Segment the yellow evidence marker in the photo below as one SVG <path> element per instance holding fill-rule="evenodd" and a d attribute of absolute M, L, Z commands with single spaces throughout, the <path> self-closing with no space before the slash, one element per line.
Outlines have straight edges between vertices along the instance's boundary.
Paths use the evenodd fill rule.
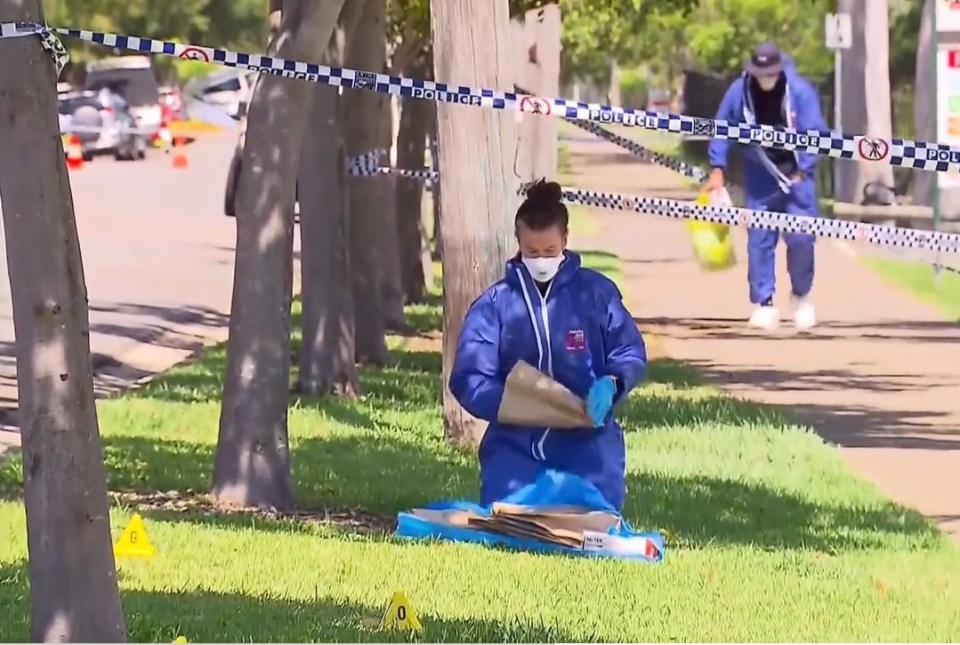
<path fill-rule="evenodd" d="M 156 556 L 156 551 L 149 539 L 143 519 L 139 514 L 135 514 L 124 529 L 119 539 L 114 545 L 114 557 L 132 557 L 148 558 Z"/>
<path fill-rule="evenodd" d="M 381 622 L 380 629 L 395 629 L 406 630 L 414 632 L 422 632 L 422 626 L 412 605 L 406 597 L 402 589 L 394 592 Z"/>

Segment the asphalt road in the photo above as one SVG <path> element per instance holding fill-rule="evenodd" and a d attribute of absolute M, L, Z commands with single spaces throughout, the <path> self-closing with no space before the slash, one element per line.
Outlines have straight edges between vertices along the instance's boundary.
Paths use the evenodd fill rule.
<path fill-rule="evenodd" d="M 90 308 L 91 346 L 99 393 L 108 392 L 171 366 L 209 342 L 225 339 L 231 295 L 235 233 L 234 220 L 223 215 L 223 196 L 228 165 L 236 139 L 235 131 L 205 137 L 187 147 L 189 168 L 174 169 L 170 155 L 153 150 L 144 162 L 117 162 L 110 158 L 98 158 L 70 174 L 77 216 Z M 16 424 L 16 389 L 13 329 L 8 290 L 4 289 L 0 296 L 0 423 L 9 428 L 0 434 L 0 446 L 17 440 L 9 426 Z"/>

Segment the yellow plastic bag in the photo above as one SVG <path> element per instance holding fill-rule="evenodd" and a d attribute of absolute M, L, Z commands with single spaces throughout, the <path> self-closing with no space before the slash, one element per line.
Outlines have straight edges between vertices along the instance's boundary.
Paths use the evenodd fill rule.
<path fill-rule="evenodd" d="M 730 226 L 723 224 L 693 220 L 689 220 L 685 223 L 690 234 L 695 257 L 703 270 L 708 271 L 716 271 L 728 269 L 736 265 L 736 258 L 730 234 Z M 700 205 L 730 205 L 729 197 L 724 190 L 712 195 L 708 193 L 701 193 L 693 203 Z"/>

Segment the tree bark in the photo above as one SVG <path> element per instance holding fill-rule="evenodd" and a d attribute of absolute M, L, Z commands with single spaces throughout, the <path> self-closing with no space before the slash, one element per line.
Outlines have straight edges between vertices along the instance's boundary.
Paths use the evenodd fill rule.
<path fill-rule="evenodd" d="M 276 41 L 280 28 L 282 16 L 283 0 L 269 0 L 268 5 L 268 44 Z"/>
<path fill-rule="evenodd" d="M 442 201 L 443 281 L 444 301 L 443 324 L 443 381 L 448 382 L 463 319 L 469 306 L 483 291 L 500 278 L 511 246 L 512 226 L 518 182 L 513 175 L 516 142 L 514 116 L 505 112 L 440 102 L 437 106 L 440 172 L 444 182 Z M 480 3 L 469 0 L 431 0 L 435 77 L 439 81 L 491 88 L 508 87 L 513 78 L 508 67 L 509 11 L 507 0 L 491 0 Z M 459 406 L 445 385 L 443 403 L 446 435 L 452 442 L 477 445 L 486 427 Z"/>
<path fill-rule="evenodd" d="M 442 261 L 442 239 L 441 230 L 442 224 L 441 209 L 441 199 L 442 179 L 438 176 L 431 182 L 431 197 L 433 225 L 433 239 L 434 245 L 431 257 L 437 261 Z M 431 102 L 430 107 L 431 112 L 428 133 L 428 144 L 431 155 L 431 170 L 438 173 L 439 169 L 439 149 L 437 139 L 437 116 L 436 105 Z"/>
<path fill-rule="evenodd" d="M 380 260 L 380 284 L 383 306 L 385 327 L 391 331 L 403 331 L 407 328 L 406 315 L 404 309 L 405 302 L 400 255 L 400 246 L 397 216 L 396 187 L 397 176 L 388 175 L 381 178 L 383 199 L 377 211 L 381 223 L 375 228 L 379 233 L 378 239 Z M 389 152 L 393 147 L 394 137 L 392 100 L 387 96 L 380 101 L 378 118 L 379 134 L 378 147 L 388 152 L 387 165 L 390 165 Z M 385 34 L 381 34 L 384 63 L 386 65 L 386 49 Z M 386 22 L 384 15 L 384 27 Z"/>
<path fill-rule="evenodd" d="M 892 136 L 892 114 L 890 101 L 888 0 L 839 0 L 838 11 L 850 14 L 853 27 L 853 46 L 844 52 L 842 75 L 842 132 L 868 135 L 889 140 Z M 861 203 L 865 185 L 871 182 L 879 182 L 892 188 L 894 184 L 893 169 L 891 165 L 849 160 L 837 160 L 839 185 L 834 189 L 837 202 Z"/>
<path fill-rule="evenodd" d="M 386 200 L 384 177 L 349 177 L 347 195 L 351 266 L 356 326 L 356 360 L 362 364 L 385 365 L 391 361 L 385 338 L 386 327 L 380 277 L 381 259 L 378 227 L 383 226 L 378 211 Z M 344 89 L 343 100 L 346 152 L 348 158 L 369 152 L 379 146 L 379 120 L 381 104 L 387 100 L 383 95 L 368 91 Z M 375 45 L 383 40 L 385 13 L 384 0 L 368 0 L 355 31 L 346 42 L 346 66 L 357 70 L 376 71 L 383 69 L 385 61 L 385 49 Z"/>
<path fill-rule="evenodd" d="M 337 88 L 317 85 L 314 91 L 312 110 L 301 150 L 299 173 L 300 196 L 302 341 L 299 357 L 298 391 L 312 395 L 334 394 L 351 398 L 361 392 L 355 364 L 354 309 L 351 285 L 345 198 L 345 154 L 341 135 L 340 98 Z M 343 32 L 342 26 L 327 52 L 327 65 L 342 66 Z"/>
<path fill-rule="evenodd" d="M 237 202 L 237 247 L 224 393 L 212 487 L 213 496 L 235 504 L 289 510 L 294 504 L 287 427 L 290 361 L 290 313 L 292 285 L 293 202 L 300 148 L 314 89 L 307 82 L 262 74 L 251 102 Z M 333 33 L 344 0 L 285 0 L 281 27 L 276 43 L 277 55 L 285 59 L 319 61 Z"/>
<path fill-rule="evenodd" d="M 22 436 L 24 491 L 28 542 L 32 640 L 39 642 L 125 642 L 125 628 L 112 549 L 105 469 L 95 404 L 90 352 L 87 294 L 73 203 L 57 121 L 56 74 L 52 61 L 35 36 L 0 41 L 0 182 L 16 340 L 19 419 Z M 27 20 L 44 22 L 40 0 L 0 0 L 0 22 Z"/>
<path fill-rule="evenodd" d="M 526 11 L 521 21 L 515 20 L 511 22 L 514 41 L 513 46 L 519 63 L 515 67 L 518 84 L 526 90 L 539 96 L 554 97 L 559 96 L 561 22 L 559 5 L 549 4 L 542 7 Z M 556 177 L 558 161 L 558 140 L 557 119 L 517 113 L 519 122 L 518 129 L 519 152 L 518 157 L 519 174 L 523 183 L 543 178 L 552 180 Z"/>
<path fill-rule="evenodd" d="M 396 204 L 400 246 L 401 269 L 405 299 L 408 304 L 426 302 L 428 295 L 428 268 L 430 264 L 430 248 L 422 213 L 424 182 L 413 178 L 398 177 L 396 181 Z M 397 167 L 419 170 L 423 168 L 427 134 L 432 116 L 432 106 L 426 101 L 407 97 L 403 99 L 397 142 Z M 420 57 L 411 60 L 403 75 L 420 79 L 428 76 L 431 62 L 424 52 Z"/>

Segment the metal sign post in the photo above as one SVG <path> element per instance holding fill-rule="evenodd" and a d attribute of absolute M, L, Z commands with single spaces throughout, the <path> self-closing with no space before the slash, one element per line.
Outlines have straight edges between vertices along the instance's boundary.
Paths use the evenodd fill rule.
<path fill-rule="evenodd" d="M 852 25 L 850 15 L 846 13 L 832 13 L 825 16 L 825 41 L 826 47 L 833 50 L 835 54 L 834 87 L 834 105 L 833 130 L 842 132 L 842 74 L 843 50 L 848 49 L 852 46 Z M 833 163 L 834 175 L 833 186 L 835 195 L 841 182 L 838 163 Z"/>
<path fill-rule="evenodd" d="M 931 41 L 934 79 L 932 100 L 935 107 L 935 141 L 950 144 L 960 143 L 960 2 L 952 0 L 934 0 L 935 8 L 930 13 L 932 36 Z M 933 220 L 933 230 L 940 230 L 944 209 L 953 216 L 960 200 L 960 173 L 938 173 L 934 183 Z M 935 264 L 935 279 L 939 282 L 941 274 L 942 256 L 937 252 Z"/>

